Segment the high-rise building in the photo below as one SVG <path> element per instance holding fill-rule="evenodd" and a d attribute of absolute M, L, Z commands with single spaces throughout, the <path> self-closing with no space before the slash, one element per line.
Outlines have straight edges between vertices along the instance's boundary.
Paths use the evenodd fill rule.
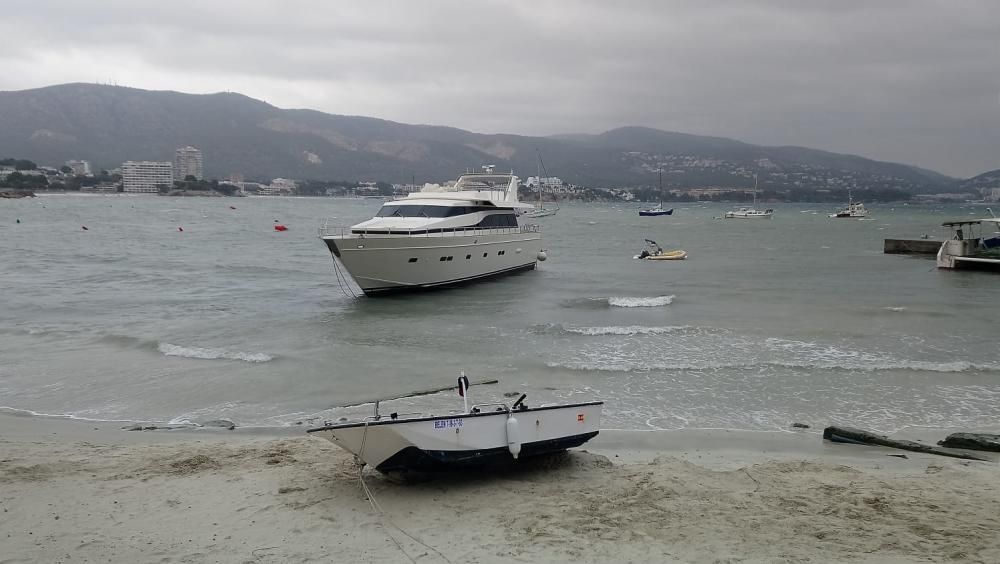
<path fill-rule="evenodd" d="M 128 161 L 122 164 L 123 191 L 134 193 L 158 193 L 160 186 L 173 187 L 173 165 L 169 162 L 137 161 Z"/>
<path fill-rule="evenodd" d="M 184 180 L 188 176 L 192 176 L 198 180 L 203 179 L 203 153 L 198 149 L 191 146 L 186 146 L 176 150 L 174 165 L 174 177 L 178 180 Z"/>

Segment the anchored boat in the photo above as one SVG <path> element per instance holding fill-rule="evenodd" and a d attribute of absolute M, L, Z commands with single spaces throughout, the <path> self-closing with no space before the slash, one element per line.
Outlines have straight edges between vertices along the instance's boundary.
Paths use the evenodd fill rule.
<path fill-rule="evenodd" d="M 363 463 L 381 472 L 414 471 L 429 472 L 468 467 L 481 467 L 509 463 L 523 458 L 561 451 L 580 446 L 598 434 L 603 401 L 528 407 L 523 393 L 511 406 L 504 403 L 487 403 L 468 406 L 468 380 L 463 373 L 458 382 L 458 389 L 465 401 L 465 408 L 462 412 L 439 415 L 379 413 L 379 402 L 375 402 L 375 413 L 361 421 L 325 424 L 306 432 L 326 439 L 353 454 Z"/>
<path fill-rule="evenodd" d="M 753 203 L 753 207 L 742 207 L 736 210 L 729 211 L 724 214 L 724 218 L 729 219 L 771 219 L 773 215 L 773 209 L 769 208 L 762 210 L 756 209 L 757 193 L 757 176 L 754 174 Z"/>
<path fill-rule="evenodd" d="M 683 260 L 687 258 L 687 252 L 683 250 L 679 249 L 667 251 L 663 250 L 657 242 L 645 238 L 648 248 L 644 249 L 638 254 L 633 256 L 633 259 L 650 260 L 662 261 L 665 260 Z"/>
<path fill-rule="evenodd" d="M 847 206 L 836 212 L 828 215 L 831 218 L 867 218 L 870 214 L 869 210 L 867 210 L 862 202 L 854 202 L 850 190 L 849 193 L 849 201 Z"/>
<path fill-rule="evenodd" d="M 547 259 L 538 224 L 518 225 L 517 212 L 532 209 L 531 205 L 518 201 L 518 177 L 512 174 L 495 174 L 493 165 L 487 165 L 481 173 L 463 174 L 453 186 L 411 193 L 405 198 L 386 202 L 373 218 L 350 227 L 321 227 L 319 234 L 337 263 L 341 264 L 366 295 L 446 287 L 534 269 L 538 262 Z"/>

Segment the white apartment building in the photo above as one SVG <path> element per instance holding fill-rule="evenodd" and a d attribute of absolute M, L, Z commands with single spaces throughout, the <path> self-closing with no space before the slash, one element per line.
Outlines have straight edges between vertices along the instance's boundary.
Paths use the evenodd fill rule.
<path fill-rule="evenodd" d="M 203 153 L 198 149 L 191 146 L 176 149 L 174 164 L 174 177 L 178 180 L 183 180 L 188 176 L 192 176 L 198 180 L 203 180 Z"/>
<path fill-rule="evenodd" d="M 77 175 L 88 176 L 92 174 L 91 164 L 85 160 L 70 160 L 65 162 L 65 165 L 71 169 L 73 174 Z"/>
<path fill-rule="evenodd" d="M 525 180 L 525 185 L 529 187 L 536 188 L 540 182 L 543 188 L 549 188 L 549 189 L 561 187 L 563 185 L 563 181 L 558 177 L 542 177 L 530 176 Z"/>
<path fill-rule="evenodd" d="M 167 162 L 141 161 L 128 161 L 122 164 L 123 191 L 127 193 L 157 193 L 160 186 L 173 187 L 173 163 Z"/>
<path fill-rule="evenodd" d="M 269 186 L 261 186 L 258 190 L 258 195 L 294 195 L 297 190 L 297 185 L 294 180 L 282 178 L 274 178 L 271 182 Z"/>

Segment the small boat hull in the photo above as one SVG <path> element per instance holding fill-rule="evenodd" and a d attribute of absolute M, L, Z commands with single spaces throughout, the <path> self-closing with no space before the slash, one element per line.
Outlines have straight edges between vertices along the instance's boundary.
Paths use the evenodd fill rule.
<path fill-rule="evenodd" d="M 645 216 L 643 217 L 653 216 L 657 216 L 672 215 L 674 210 L 673 208 L 666 210 L 641 210 L 638 212 L 639 216 Z"/>
<path fill-rule="evenodd" d="M 538 218 L 552 216 L 558 212 L 559 208 L 537 208 L 525 212 L 520 216 L 527 218 Z"/>
<path fill-rule="evenodd" d="M 517 459 L 561 451 L 580 446 L 598 434 L 603 401 L 568 405 L 547 406 L 509 411 L 489 411 L 438 416 L 393 419 L 385 416 L 371 421 L 327 425 L 306 432 L 326 439 L 354 454 L 365 463 L 382 472 L 410 471 L 431 472 L 465 467 L 488 466 L 515 461 L 510 444 L 512 438 L 521 447 Z M 516 437 L 511 436 L 508 418 L 513 418 Z"/>
<path fill-rule="evenodd" d="M 727 212 L 726 213 L 723 218 L 730 219 L 771 219 L 774 211 L 770 210 L 761 211 L 757 210 L 740 210 Z"/>
<path fill-rule="evenodd" d="M 687 253 L 683 250 L 677 250 L 673 251 L 669 251 L 656 255 L 652 255 L 645 257 L 645 260 L 661 261 L 672 260 L 683 260 L 687 258 Z"/>

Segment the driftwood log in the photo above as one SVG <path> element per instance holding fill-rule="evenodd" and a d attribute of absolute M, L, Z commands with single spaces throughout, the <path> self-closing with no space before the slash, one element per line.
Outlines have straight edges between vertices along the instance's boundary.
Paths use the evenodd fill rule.
<path fill-rule="evenodd" d="M 1000 435 L 994 434 L 970 433 L 953 433 L 937 444 L 943 447 L 954 448 L 960 448 L 984 451 L 1000 452 Z"/>
<path fill-rule="evenodd" d="M 911 441 L 891 439 L 885 436 L 858 429 L 847 427 L 830 426 L 824 429 L 823 438 L 835 442 L 882 446 L 917 452 L 939 455 L 963 459 L 983 461 L 987 460 L 969 453 L 953 451 L 939 447 Z"/>

